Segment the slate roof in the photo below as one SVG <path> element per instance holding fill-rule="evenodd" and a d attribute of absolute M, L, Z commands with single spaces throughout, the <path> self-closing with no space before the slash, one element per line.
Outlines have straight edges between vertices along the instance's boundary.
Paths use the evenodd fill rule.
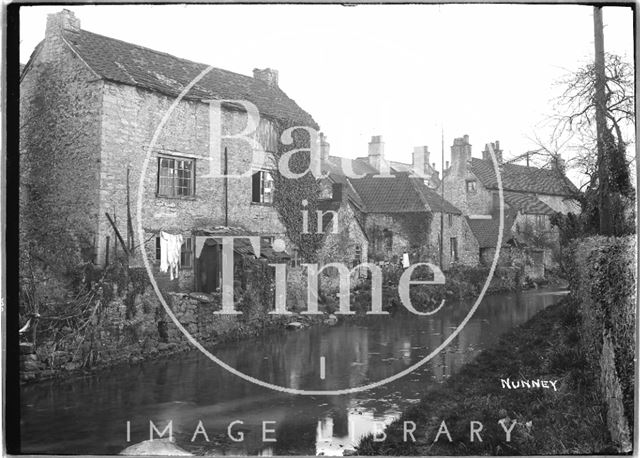
<path fill-rule="evenodd" d="M 512 208 L 526 214 L 535 214 L 552 215 L 556 213 L 553 209 L 533 195 L 520 193 L 508 192 L 504 192 L 504 202 Z"/>
<path fill-rule="evenodd" d="M 501 176 L 503 189 L 507 191 L 555 195 L 570 197 L 575 196 L 579 191 L 571 181 L 562 173 L 555 169 L 547 169 L 511 164 L 502 164 Z M 476 158 L 472 158 L 470 162 L 470 169 L 487 189 L 498 189 L 495 173 L 492 161 Z"/>
<path fill-rule="evenodd" d="M 76 32 L 64 30 L 64 38 L 93 71 L 106 80 L 146 89 L 175 97 L 208 66 L 147 48 L 83 30 Z M 215 99 L 246 100 L 256 105 L 262 115 L 281 120 L 290 120 L 318 129 L 317 125 L 311 116 L 303 110 L 278 87 L 273 87 L 261 80 L 213 67 L 190 91 L 185 98 L 192 99 Z"/>
<path fill-rule="evenodd" d="M 478 241 L 479 245 L 479 248 L 495 248 L 498 240 L 499 226 L 499 217 L 494 217 L 490 219 L 472 219 L 467 216 L 467 221 L 472 232 Z M 516 217 L 515 212 L 505 212 L 504 218 L 503 235 L 502 245 L 505 246 L 513 237 L 510 229 L 513 225 Z"/>

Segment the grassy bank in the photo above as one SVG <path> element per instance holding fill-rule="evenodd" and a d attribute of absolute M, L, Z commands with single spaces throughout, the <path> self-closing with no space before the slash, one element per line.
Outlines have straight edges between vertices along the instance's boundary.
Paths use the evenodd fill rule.
<path fill-rule="evenodd" d="M 609 439 L 593 375 L 578 348 L 577 318 L 576 307 L 567 299 L 542 311 L 528 322 L 502 337 L 494 347 L 481 353 L 475 361 L 469 364 L 443 384 L 427 392 L 420 402 L 412 407 L 387 428 L 385 441 L 375 442 L 371 436 L 364 438 L 358 446 L 358 455 L 503 455 L 580 454 L 616 452 L 609 445 Z M 516 380 L 556 380 L 557 392 L 552 388 L 509 389 L 502 386 L 501 379 Z M 474 442 L 470 440 L 471 421 L 482 422 L 481 441 L 475 435 Z M 433 442 L 444 421 L 451 438 L 451 443 L 443 429 L 437 442 Z M 408 434 L 404 437 L 404 429 L 413 429 L 413 424 L 404 422 L 415 422 L 414 443 Z M 509 442 L 499 420 L 508 429 L 515 421 Z"/>

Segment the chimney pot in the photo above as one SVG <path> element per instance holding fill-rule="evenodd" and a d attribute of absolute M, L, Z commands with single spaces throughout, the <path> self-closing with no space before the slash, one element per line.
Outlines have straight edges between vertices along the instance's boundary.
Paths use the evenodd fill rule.
<path fill-rule="evenodd" d="M 278 70 L 273 69 L 269 68 L 262 69 L 254 68 L 253 73 L 255 79 L 262 81 L 266 83 L 271 87 L 278 87 Z"/>

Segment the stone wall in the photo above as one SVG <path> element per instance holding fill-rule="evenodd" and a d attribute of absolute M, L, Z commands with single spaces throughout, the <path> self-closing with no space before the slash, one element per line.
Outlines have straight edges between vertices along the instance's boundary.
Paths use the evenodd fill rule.
<path fill-rule="evenodd" d="M 81 250 L 86 261 L 94 256 L 92 249 L 98 218 L 98 183 L 101 164 L 100 157 L 101 102 L 103 84 L 70 49 L 60 36 L 60 25 L 50 18 L 46 38 L 38 47 L 22 75 L 20 85 L 20 132 L 21 206 L 20 213 L 22 230 L 35 231 L 26 235 L 26 239 L 39 242 L 52 257 L 70 257 L 77 248 Z"/>
<path fill-rule="evenodd" d="M 167 314 L 146 278 L 146 273 L 141 269 L 133 269 L 127 283 L 107 281 L 100 284 L 100 291 L 110 291 L 109 295 L 96 296 L 96 300 L 89 307 L 94 310 L 82 330 L 73 329 L 60 325 L 54 335 L 43 334 L 43 329 L 47 327 L 46 318 L 41 318 L 40 332 L 34 354 L 31 346 L 21 344 L 21 348 L 27 349 L 22 357 L 21 380 L 26 381 L 54 377 L 71 371 L 100 369 L 123 363 L 136 363 L 162 354 L 195 349 Z M 163 297 L 177 319 L 199 343 L 206 345 L 258 334 L 269 328 L 282 328 L 292 318 L 285 316 L 268 314 L 269 306 L 251 307 L 240 315 L 213 315 L 221 306 L 220 295 L 200 295 L 196 297 L 180 293 L 164 293 Z M 236 304 L 236 309 L 242 310 L 242 298 Z M 305 320 L 303 316 L 296 320 Z"/>
<path fill-rule="evenodd" d="M 159 135 L 149 160 L 143 182 L 142 211 L 142 225 L 147 236 L 162 230 L 187 236 L 196 225 L 225 226 L 225 201 L 229 205 L 226 213 L 228 226 L 241 227 L 266 235 L 281 236 L 285 230 L 273 205 L 252 203 L 252 150 L 248 143 L 235 140 L 223 140 L 221 153 L 227 152 L 229 174 L 249 173 L 249 176 L 237 178 L 210 178 L 209 131 L 209 105 L 199 102 L 183 100 L 176 106 Z M 101 209 L 118 214 L 119 230 L 125 234 L 127 167 L 131 168 L 129 182 L 132 199 L 134 228 L 138 217 L 134 206 L 141 174 L 150 141 L 174 99 L 136 88 L 108 83 L 105 87 L 102 146 L 103 168 L 101 179 Z M 161 156 L 195 161 L 195 196 L 171 198 L 157 196 L 158 159 Z M 224 110 L 222 124 L 224 134 L 240 132 L 246 121 L 246 114 L 232 110 Z M 99 247 L 100 259 L 104 260 L 106 235 L 114 233 L 103 218 Z M 273 131 L 276 127 L 264 118 L 261 122 L 266 125 L 261 131 Z M 148 250 L 154 248 L 149 241 Z"/>
<path fill-rule="evenodd" d="M 404 253 L 408 253 L 413 257 L 420 256 L 421 249 L 430 249 L 426 246 L 417 248 L 412 246 L 410 242 L 409 237 L 400 221 L 399 217 L 389 214 L 376 214 L 370 213 L 366 215 L 365 224 L 365 228 L 369 242 L 369 255 L 372 262 L 379 262 L 384 261 L 396 264 L 402 262 L 402 257 Z M 426 228 L 426 214 L 417 216 L 425 221 L 425 233 L 427 233 Z"/>
<path fill-rule="evenodd" d="M 451 256 L 451 237 L 457 238 L 458 252 L 458 263 L 468 266 L 476 266 L 479 262 L 479 248 L 477 240 L 471 231 L 466 218 L 462 215 L 453 215 L 445 214 L 443 222 L 444 236 L 443 263 L 445 269 L 449 269 L 454 262 Z M 440 223 L 441 213 L 436 213 L 433 213 L 430 235 L 430 246 L 435 248 L 432 262 L 439 264 L 439 259 L 438 243 L 440 232 Z"/>
<path fill-rule="evenodd" d="M 333 233 L 333 226 L 331 222 L 325 229 L 325 235 L 324 242 L 318 256 L 319 266 L 330 263 L 340 263 L 351 269 L 356 265 L 357 250 L 359 250 L 359 263 L 367 262 L 369 258 L 369 242 L 360 224 L 357 220 L 352 206 L 345 200 L 337 212 L 337 233 Z M 339 275 L 336 269 L 332 268 L 323 271 L 320 281 L 320 289 L 324 292 L 337 290 L 339 283 Z M 368 270 L 363 268 L 352 274 L 351 282 L 354 286 L 362 277 L 367 277 Z"/>

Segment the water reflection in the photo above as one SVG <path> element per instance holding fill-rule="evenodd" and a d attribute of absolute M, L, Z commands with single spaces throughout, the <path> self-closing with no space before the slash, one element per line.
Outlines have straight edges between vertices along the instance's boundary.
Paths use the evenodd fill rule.
<path fill-rule="evenodd" d="M 559 300 L 561 296 L 549 291 L 486 297 L 473 318 L 455 340 L 428 363 L 403 378 L 373 390 L 346 396 L 295 396 L 276 392 L 250 384 L 228 373 L 197 352 L 65 382 L 45 383 L 24 387 L 22 391 L 22 422 L 23 453 L 116 453 L 126 447 L 126 421 L 130 422 L 132 444 L 149 438 L 149 420 L 162 429 L 171 420 L 178 444 L 197 453 L 233 455 L 340 454 L 354 445 L 361 436 L 373 431 L 376 422 L 388 423 L 432 385 L 444 381 L 501 334 L 528 319 L 539 310 Z M 465 316 L 471 304 L 447 304 L 437 315 L 426 317 L 399 315 L 392 317 L 370 317 L 363 322 L 270 335 L 217 348 L 216 354 L 237 369 L 268 382 L 299 389 L 341 389 L 370 383 L 390 376 L 419 361 L 446 339 Z M 263 421 L 271 422 L 276 442 L 263 442 Z M 235 443 L 226 435 L 229 424 L 237 420 L 243 421 L 233 426 L 233 434 L 243 433 L 243 440 Z M 209 441 L 201 435 L 190 442 L 199 421 L 203 422 Z M 326 378 L 320 379 L 320 357 L 326 360 Z"/>

